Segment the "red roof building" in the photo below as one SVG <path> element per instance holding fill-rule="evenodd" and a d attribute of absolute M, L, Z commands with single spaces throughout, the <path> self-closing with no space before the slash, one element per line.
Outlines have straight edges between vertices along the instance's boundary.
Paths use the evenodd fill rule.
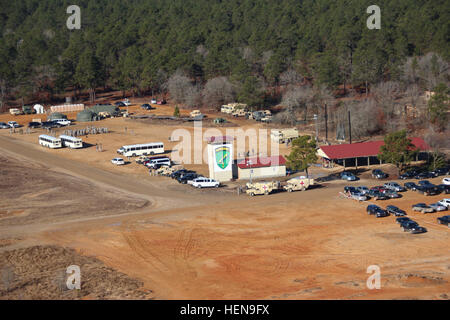
<path fill-rule="evenodd" d="M 237 165 L 239 169 L 250 169 L 268 167 L 279 166 L 283 166 L 286 164 L 286 160 L 283 156 L 279 155 L 280 156 L 263 157 L 247 158 L 240 160 L 238 160 Z"/>
<path fill-rule="evenodd" d="M 331 160 L 348 159 L 362 157 L 375 157 L 379 154 L 380 148 L 384 143 L 384 141 L 372 141 L 368 142 L 364 142 L 349 144 L 334 145 L 328 146 L 321 146 L 317 154 L 321 157 Z M 424 140 L 420 138 L 411 138 L 412 143 L 421 151 L 426 151 L 430 149 Z"/>

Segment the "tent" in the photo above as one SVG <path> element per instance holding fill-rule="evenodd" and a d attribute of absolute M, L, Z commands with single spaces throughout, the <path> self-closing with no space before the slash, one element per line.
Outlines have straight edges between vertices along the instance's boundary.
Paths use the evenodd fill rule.
<path fill-rule="evenodd" d="M 37 104 L 35 105 L 34 105 L 33 109 L 35 110 L 37 114 L 44 114 L 44 107 L 42 105 L 38 104 Z"/>
<path fill-rule="evenodd" d="M 77 122 L 90 122 L 96 120 L 96 114 L 88 109 L 83 111 L 82 111 L 77 114 Z"/>

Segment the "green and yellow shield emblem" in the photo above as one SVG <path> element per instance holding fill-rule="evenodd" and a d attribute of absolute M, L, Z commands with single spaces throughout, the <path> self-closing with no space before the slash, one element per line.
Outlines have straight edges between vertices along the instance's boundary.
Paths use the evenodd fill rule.
<path fill-rule="evenodd" d="M 230 148 L 228 147 L 220 147 L 215 150 L 216 162 L 219 167 L 219 168 L 223 169 L 227 168 L 230 162 L 231 155 L 230 152 Z"/>

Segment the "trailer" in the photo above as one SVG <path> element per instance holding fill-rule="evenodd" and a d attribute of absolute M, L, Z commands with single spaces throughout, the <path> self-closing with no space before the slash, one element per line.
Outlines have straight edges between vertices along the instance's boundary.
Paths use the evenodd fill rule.
<path fill-rule="evenodd" d="M 289 142 L 299 137 L 299 133 L 297 128 L 291 128 L 287 129 L 275 129 L 271 130 L 271 139 L 273 142 L 280 143 L 284 143 L 289 141 Z"/>

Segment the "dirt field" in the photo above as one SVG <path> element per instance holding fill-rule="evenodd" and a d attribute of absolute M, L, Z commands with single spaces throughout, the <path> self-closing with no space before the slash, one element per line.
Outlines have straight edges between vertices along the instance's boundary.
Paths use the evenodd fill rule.
<path fill-rule="evenodd" d="M 401 198 L 381 202 L 382 207 L 392 203 L 406 210 L 409 216 L 428 229 L 428 233 L 413 235 L 402 231 L 393 217 L 377 219 L 365 213 L 366 204 L 338 197 L 345 183 L 332 180 L 306 192 L 282 193 L 252 198 L 231 192 L 227 189 L 198 191 L 163 177 L 150 177 L 144 169 L 133 163 L 122 167 L 113 167 L 109 161 L 121 145 L 142 142 L 143 136 L 150 141 L 164 141 L 168 150 L 176 145 L 167 141 L 173 127 L 123 119 L 109 119 L 93 125 L 111 128 L 113 132 L 106 135 L 90 136 L 83 140 L 91 144 L 103 143 L 105 152 L 98 152 L 92 147 L 79 150 L 46 150 L 37 145 L 38 132 L 28 135 L 0 133 L 0 147 L 2 151 L 2 176 L 8 177 L 0 195 L 2 205 L 0 221 L 0 253 L 17 254 L 18 249 L 39 245 L 73 248 L 81 257 L 69 255 L 59 267 L 86 256 L 94 257 L 112 270 L 142 282 L 143 287 L 124 286 L 124 292 L 102 296 L 100 291 L 88 291 L 74 298 L 102 298 L 117 297 L 169 299 L 448 299 L 450 292 L 450 257 L 448 253 L 449 228 L 437 224 L 436 218 L 446 213 L 421 214 L 412 212 L 411 205 L 418 202 L 435 202 L 445 196 L 426 197 L 413 192 L 405 192 Z M 381 290 L 370 290 L 366 288 L 367 268 L 377 264 L 381 270 Z M 28 269 L 39 261 L 41 270 L 55 270 L 38 255 L 24 263 Z M 10 295 L 2 293 L 3 298 L 17 298 L 35 290 L 18 288 Z M 362 180 L 352 184 L 372 186 L 380 183 L 369 179 L 363 173 Z M 51 194 L 77 190 L 70 200 L 59 194 L 54 200 Z M 47 283 L 48 279 L 37 274 L 29 276 L 39 283 Z M 258 127 L 244 120 L 238 120 L 237 124 L 247 128 Z M 207 174 L 206 165 L 191 165 L 195 169 Z M 144 298 L 139 290 L 151 290 L 152 294 Z M 55 298 L 53 294 L 42 294 L 42 298 Z M 88 279 L 96 279 L 101 276 L 96 273 Z M 191 124 L 181 127 L 192 131 Z"/>

